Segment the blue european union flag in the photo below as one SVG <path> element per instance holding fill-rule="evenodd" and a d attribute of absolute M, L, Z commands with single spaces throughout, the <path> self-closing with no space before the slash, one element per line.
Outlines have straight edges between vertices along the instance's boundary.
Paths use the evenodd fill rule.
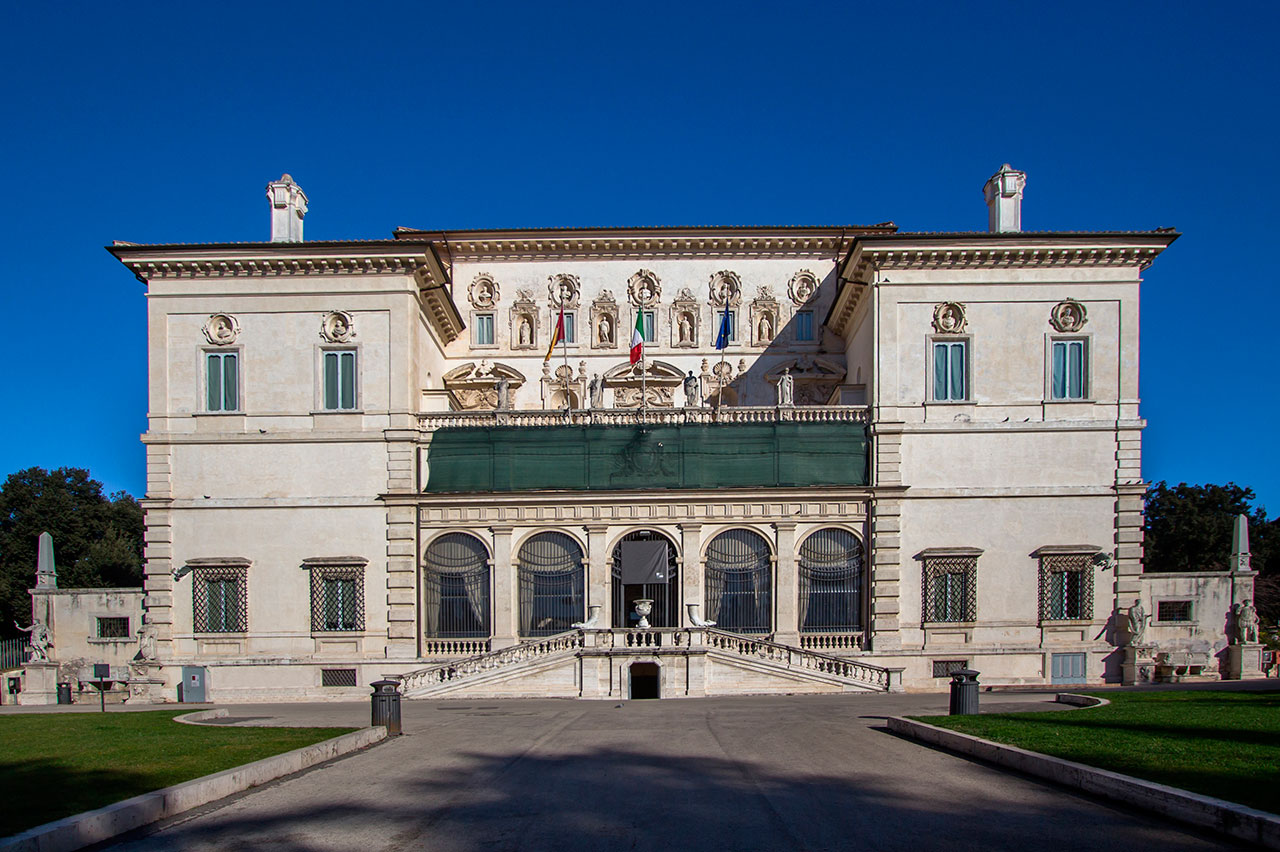
<path fill-rule="evenodd" d="M 725 350 L 729 344 L 729 340 L 731 331 L 730 321 L 731 317 L 727 306 L 722 312 L 722 318 L 717 336 L 715 341 L 714 348 L 718 350 Z"/>

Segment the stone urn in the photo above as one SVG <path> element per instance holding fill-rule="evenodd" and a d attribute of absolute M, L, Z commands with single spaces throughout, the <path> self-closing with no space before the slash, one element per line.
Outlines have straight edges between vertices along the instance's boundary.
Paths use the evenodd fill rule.
<path fill-rule="evenodd" d="M 652 608 L 654 601 L 651 599 L 636 599 L 634 603 L 635 605 L 635 611 L 640 617 L 638 628 L 647 629 L 651 626 L 647 616 L 652 612 Z"/>

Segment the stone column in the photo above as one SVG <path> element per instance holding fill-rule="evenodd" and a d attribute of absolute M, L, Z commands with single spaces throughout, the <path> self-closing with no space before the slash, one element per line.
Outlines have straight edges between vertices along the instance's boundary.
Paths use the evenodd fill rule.
<path fill-rule="evenodd" d="M 682 602 L 680 621 L 682 626 L 692 626 L 688 621 L 687 605 L 693 603 L 700 604 L 699 610 L 701 617 L 705 619 L 709 617 L 705 609 L 704 588 L 704 572 L 701 558 L 702 524 L 694 522 L 678 524 L 681 534 L 681 568 Z"/>
<path fill-rule="evenodd" d="M 511 549 L 512 525 L 490 526 L 493 537 L 492 556 L 492 572 L 494 580 L 493 619 L 493 634 L 491 646 L 493 650 L 509 647 L 518 643 L 518 581 L 516 568 L 512 559 Z"/>
<path fill-rule="evenodd" d="M 605 553 L 607 524 L 590 524 L 583 527 L 587 534 L 586 597 L 586 605 L 602 605 L 598 627 L 607 627 L 612 624 L 610 584 L 611 578 L 609 553 Z"/>
<path fill-rule="evenodd" d="M 798 599 L 798 567 L 795 550 L 795 537 L 796 523 L 792 521 L 781 521 L 773 525 L 776 532 L 775 588 L 776 592 L 775 609 L 774 641 L 795 646 L 799 646 Z"/>

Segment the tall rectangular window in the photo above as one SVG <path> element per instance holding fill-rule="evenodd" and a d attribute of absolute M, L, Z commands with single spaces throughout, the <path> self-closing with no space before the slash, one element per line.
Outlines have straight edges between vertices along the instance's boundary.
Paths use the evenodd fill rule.
<path fill-rule="evenodd" d="M 801 342 L 814 340 L 813 319 L 813 311 L 798 311 L 795 315 L 795 340 Z"/>
<path fill-rule="evenodd" d="M 728 309 L 728 342 L 736 342 L 736 311 L 732 309 Z M 726 309 L 720 309 L 715 312 L 715 334 L 717 338 L 725 320 Z"/>
<path fill-rule="evenodd" d="M 642 312 L 643 322 L 643 338 L 645 343 L 651 343 L 656 342 L 656 331 L 655 312 L 651 310 L 646 310 Z"/>
<path fill-rule="evenodd" d="M 924 559 L 924 622 L 970 622 L 976 620 L 976 573 L 977 555 L 928 555 Z"/>
<path fill-rule="evenodd" d="M 1040 561 L 1040 617 L 1042 621 L 1091 619 L 1093 614 L 1093 574 L 1090 562 L 1092 553 L 1042 555 Z"/>
<path fill-rule="evenodd" d="M 494 315 L 490 313 L 476 314 L 474 318 L 475 322 L 473 331 L 474 335 L 474 345 L 479 346 L 488 346 L 494 344 Z"/>
<path fill-rule="evenodd" d="M 325 410 L 354 410 L 356 406 L 356 352 L 348 350 L 326 351 L 323 356 L 324 375 L 323 406 Z"/>
<path fill-rule="evenodd" d="M 967 379 L 968 361 L 967 352 L 968 340 L 934 340 L 933 345 L 933 376 L 932 397 L 933 401 L 968 401 Z"/>
<path fill-rule="evenodd" d="M 346 565 L 323 564 L 329 560 L 309 559 L 302 564 L 311 571 L 311 628 L 313 632 L 359 631 L 365 630 L 364 579 L 364 568 L 362 564 Z"/>
<path fill-rule="evenodd" d="M 566 311 L 564 315 L 564 322 L 565 342 L 571 344 L 576 343 L 576 330 L 575 313 Z"/>
<path fill-rule="evenodd" d="M 195 571 L 193 586 L 193 626 L 196 633 L 243 632 L 247 631 L 246 568 L 229 567 L 201 568 Z"/>
<path fill-rule="evenodd" d="M 1086 341 L 1082 339 L 1062 339 L 1052 341 L 1052 365 L 1051 398 L 1057 400 L 1086 399 L 1087 395 L 1087 352 Z"/>
<path fill-rule="evenodd" d="M 206 410 L 212 412 L 235 411 L 239 410 L 238 384 L 238 356 L 236 352 L 206 352 Z"/>

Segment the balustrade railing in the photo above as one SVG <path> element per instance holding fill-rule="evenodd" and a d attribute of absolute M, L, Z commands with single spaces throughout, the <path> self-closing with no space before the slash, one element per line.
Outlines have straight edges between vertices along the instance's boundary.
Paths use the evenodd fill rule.
<path fill-rule="evenodd" d="M 895 670 L 851 659 L 842 658 L 764 640 L 702 627 L 705 634 L 705 643 L 707 647 L 745 657 L 760 659 L 784 665 L 851 680 L 887 691 L 900 685 L 895 681 L 900 677 L 900 670 Z"/>
<path fill-rule="evenodd" d="M 584 643 L 583 632 L 578 629 L 568 632 L 455 661 L 417 670 L 399 677 L 406 694 L 439 683 L 446 683 L 471 675 L 484 673 L 516 663 L 547 657 L 560 652 L 582 648 Z"/>
<path fill-rule="evenodd" d="M 861 634 L 849 633 L 842 633 L 838 634 L 800 634 L 800 647 L 806 650 L 821 651 L 855 651 L 861 649 Z"/>
<path fill-rule="evenodd" d="M 425 430 L 466 427 L 518 426 L 524 427 L 605 425 L 622 426 L 638 425 L 723 424 L 793 422 L 825 423 L 834 422 L 864 423 L 869 421 L 869 408 L 860 406 L 727 406 L 719 409 L 712 407 L 659 408 L 632 408 L 452 411 L 419 413 L 419 427 Z"/>
<path fill-rule="evenodd" d="M 480 655 L 490 651 L 490 641 L 486 639 L 429 639 L 424 642 L 423 651 L 425 656 L 443 656 L 452 657 Z"/>

